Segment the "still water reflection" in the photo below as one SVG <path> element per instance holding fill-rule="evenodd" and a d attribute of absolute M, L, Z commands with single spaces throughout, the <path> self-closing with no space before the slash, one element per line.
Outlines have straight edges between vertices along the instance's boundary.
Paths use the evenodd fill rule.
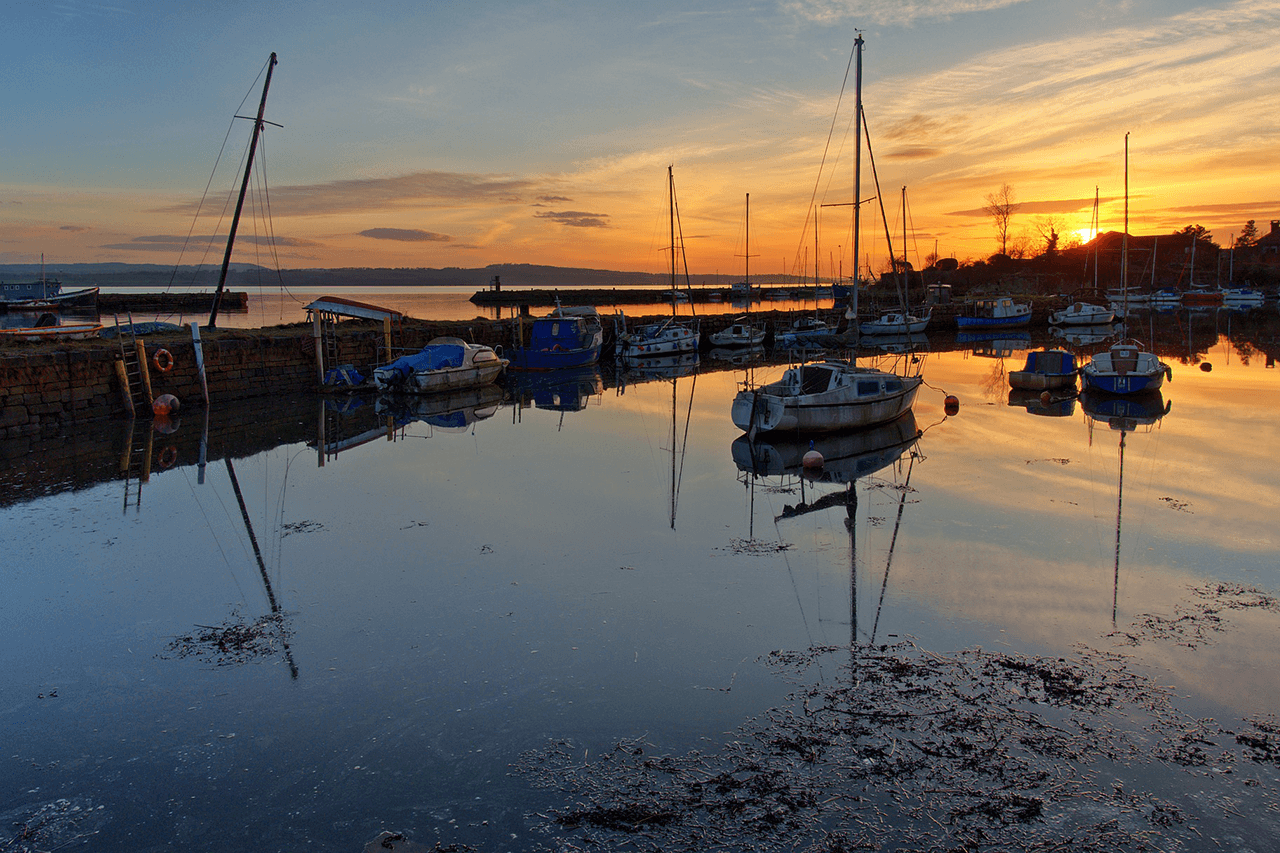
<path fill-rule="evenodd" d="M 717 360 L 538 377 L 452 399 L 285 398 L 188 414 L 169 435 L 112 422 L 54 441 L 1 447 L 0 543 L 6 556 L 0 644 L 5 832 L 45 820 L 43 843 L 112 851 L 198 843 L 202 849 L 358 850 L 384 828 L 497 850 L 551 844 L 531 814 L 555 806 L 558 796 L 511 771 L 523 753 L 566 739 L 584 760 L 640 735 L 667 751 L 714 748 L 736 727 L 782 702 L 790 686 L 760 661 L 773 650 L 906 639 L 941 654 L 976 646 L 1057 657 L 1079 644 L 1126 653 L 1132 668 L 1173 686 L 1185 711 L 1232 725 L 1273 711 L 1279 698 L 1275 608 L 1223 609 L 1211 631 L 1194 619 L 1195 590 L 1219 582 L 1275 591 L 1277 486 L 1272 473 L 1280 395 L 1275 371 L 1242 359 L 1222 340 L 1212 373 L 1182 368 L 1154 409 L 1119 413 L 1088 399 L 1051 405 L 1010 399 L 1005 373 L 1020 366 L 1019 343 L 979 342 L 962 351 L 929 355 L 913 417 L 865 435 L 817 441 L 831 462 L 818 477 L 799 476 L 807 441 L 745 440 L 728 421 L 729 401 L 752 367 Z M 1197 820 L 1192 793 L 1210 783 L 1177 767 L 1146 780 Z M 1241 766 L 1226 788 L 1250 779 L 1274 793 L 1276 766 Z M 1271 818 L 1249 813 L 1236 831 L 1258 838 Z M 959 416 L 943 416 L 943 394 L 961 397 Z"/>

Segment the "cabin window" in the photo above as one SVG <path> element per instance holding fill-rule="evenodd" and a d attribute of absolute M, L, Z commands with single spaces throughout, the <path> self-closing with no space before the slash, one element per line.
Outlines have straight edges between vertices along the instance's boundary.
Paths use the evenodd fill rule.
<path fill-rule="evenodd" d="M 857 384 L 857 392 L 858 396 L 869 396 L 878 394 L 880 391 L 880 383 L 876 380 L 860 380 Z"/>
<path fill-rule="evenodd" d="M 902 384 L 899 379 L 893 378 L 895 379 L 886 379 L 884 385 L 886 392 L 893 393 L 902 390 Z"/>

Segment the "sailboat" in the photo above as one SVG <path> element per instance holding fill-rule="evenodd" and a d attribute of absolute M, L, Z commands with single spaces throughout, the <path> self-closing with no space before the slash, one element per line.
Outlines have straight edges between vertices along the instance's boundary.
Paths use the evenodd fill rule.
<path fill-rule="evenodd" d="M 1154 391 L 1160 388 L 1166 378 L 1172 379 L 1172 370 L 1152 352 L 1145 350 L 1137 340 L 1127 339 L 1115 344 L 1105 352 L 1096 355 L 1080 370 L 1083 389 L 1091 389 L 1112 394 L 1125 395 Z M 1128 132 L 1125 136 L 1125 204 L 1124 227 L 1121 260 L 1121 291 L 1127 293 L 1128 224 Z M 1127 304 L 1122 313 L 1127 314 Z"/>
<path fill-rule="evenodd" d="M 803 364 L 788 368 L 779 380 L 757 387 L 746 387 L 737 393 L 731 405 L 731 417 L 736 426 L 750 434 L 787 430 L 821 432 L 863 428 L 893 421 L 910 409 L 923 380 L 919 375 L 903 376 L 873 368 L 859 367 L 851 360 L 828 359 L 819 363 Z M 856 70 L 855 87 L 855 167 L 854 200 L 860 200 L 862 112 L 861 89 L 863 39 L 859 34 L 855 41 Z M 859 205 L 854 205 L 853 257 L 858 257 Z"/>
<path fill-rule="evenodd" d="M 906 228 L 906 186 L 902 190 L 903 226 L 903 256 L 901 265 L 902 279 L 899 292 L 903 310 L 896 312 L 884 313 L 878 318 L 864 322 L 859 325 L 860 334 L 868 336 L 910 335 L 924 332 L 931 319 L 931 308 L 922 316 L 908 312 L 907 306 L 909 294 L 909 275 L 906 254 L 907 233 Z M 895 257 L 890 244 L 890 258 Z M 886 239 L 888 235 L 886 226 Z"/>
<path fill-rule="evenodd" d="M 736 319 L 729 327 L 709 335 L 711 346 L 724 348 L 753 347 L 763 343 L 765 336 L 765 329 L 751 324 L 749 314 L 750 307 L 748 302 L 748 315 Z M 746 268 L 744 280 L 749 291 L 750 286 L 749 269 L 749 192 L 746 196 Z"/>
<path fill-rule="evenodd" d="M 691 327 L 676 320 L 676 300 L 672 299 L 672 317 L 666 321 L 642 325 L 632 331 L 627 331 L 625 317 L 620 311 L 617 320 L 617 335 L 614 354 L 620 358 L 666 356 L 696 352 L 699 344 L 699 331 L 696 324 Z M 678 212 L 674 186 L 673 167 L 668 166 L 668 178 L 671 242 L 670 278 L 671 284 L 670 292 L 675 294 L 678 266 L 678 259 L 684 260 L 682 232 L 677 240 Z M 688 286 L 687 259 L 685 265 L 686 288 Z"/>

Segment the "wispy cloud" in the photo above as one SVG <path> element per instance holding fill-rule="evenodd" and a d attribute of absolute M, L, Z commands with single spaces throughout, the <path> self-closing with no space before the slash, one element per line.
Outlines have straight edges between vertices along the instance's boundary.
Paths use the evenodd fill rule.
<path fill-rule="evenodd" d="M 533 180 L 508 176 L 431 171 L 389 177 L 349 179 L 308 185 L 293 185 L 274 188 L 271 195 L 272 212 L 278 216 L 299 216 L 373 211 L 460 204 L 502 204 L 519 203 L 524 195 L 543 187 Z M 191 214 L 197 206 L 193 201 L 158 210 L 167 214 Z"/>
<path fill-rule="evenodd" d="M 193 235 L 189 237 L 181 235 L 152 235 L 134 238 L 131 242 L 102 245 L 98 248 L 135 251 L 158 251 L 169 252 L 180 250 L 184 247 L 193 248 L 212 242 L 225 242 L 227 235 Z M 238 235 L 236 239 L 237 245 L 246 244 L 268 246 L 298 248 L 323 246 L 323 244 L 301 238 L 279 237 L 272 238 L 264 236 L 250 235 Z"/>
<path fill-rule="evenodd" d="M 448 242 L 452 239 L 447 235 L 416 229 L 383 228 L 368 229 L 358 232 L 360 236 L 376 239 L 389 240 L 405 242 Z"/>
<path fill-rule="evenodd" d="M 857 18 L 881 25 L 908 25 L 920 20 L 947 19 L 960 15 L 1001 9 L 1030 0 L 789 0 L 781 5 L 784 10 L 804 19 L 825 24 L 835 23 L 851 18 Z"/>
<path fill-rule="evenodd" d="M 534 213 L 534 218 L 547 219 L 566 226 L 586 228 L 610 228 L 607 214 L 592 213 L 573 211 L 566 211 L 562 212 L 549 211 Z"/>

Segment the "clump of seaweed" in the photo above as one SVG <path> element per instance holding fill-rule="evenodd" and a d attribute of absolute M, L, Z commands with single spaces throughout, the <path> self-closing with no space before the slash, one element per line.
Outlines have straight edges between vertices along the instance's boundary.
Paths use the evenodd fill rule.
<path fill-rule="evenodd" d="M 1210 720 L 1190 720 L 1173 706 L 1170 692 L 1132 671 L 1123 655 L 1078 647 L 1070 657 L 1048 658 L 972 649 L 944 655 L 904 642 L 772 653 L 765 662 L 797 685 L 786 702 L 744 725 L 719 750 L 664 756 L 643 740 L 625 740 L 588 763 L 574 743 L 562 742 L 523 757 L 518 767 L 536 785 L 568 794 L 567 804 L 536 816 L 559 850 L 618 849 L 661 851 L 798 851 L 830 853 L 859 850 L 1052 851 L 1134 851 L 1182 849 L 1178 832 L 1190 839 L 1197 831 L 1189 812 L 1201 821 L 1234 820 L 1237 788 L 1225 793 L 1204 787 L 1187 804 L 1126 787 L 1119 778 L 1143 779 L 1143 767 L 1161 765 L 1227 780 L 1242 747 L 1253 761 L 1276 761 L 1280 732 L 1274 720 L 1253 720 L 1251 731 L 1234 736 Z M 1277 814 L 1275 792 L 1247 781 L 1267 802 L 1257 814 Z"/>
<path fill-rule="evenodd" d="M 268 658 L 287 651 L 291 632 L 284 614 L 278 612 L 265 615 L 252 622 L 246 622 L 238 612 L 221 624 L 215 626 L 197 625 L 194 633 L 173 638 L 166 646 L 166 652 L 157 656 L 163 659 L 184 659 L 193 658 L 215 667 L 242 665 L 259 659 Z"/>

